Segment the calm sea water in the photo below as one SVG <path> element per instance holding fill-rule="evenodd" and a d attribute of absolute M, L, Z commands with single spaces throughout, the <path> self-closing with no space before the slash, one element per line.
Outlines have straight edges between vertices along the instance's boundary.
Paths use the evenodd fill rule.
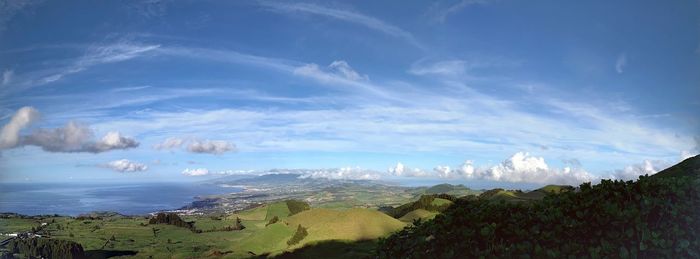
<path fill-rule="evenodd" d="M 73 216 L 94 211 L 112 211 L 130 215 L 140 215 L 160 210 L 177 209 L 192 202 L 198 196 L 238 192 L 242 190 L 235 188 L 225 188 L 212 185 L 207 185 L 195 183 L 101 184 L 56 184 L 0 183 L 0 212 L 12 212 L 29 215 L 52 214 L 69 215 Z"/>

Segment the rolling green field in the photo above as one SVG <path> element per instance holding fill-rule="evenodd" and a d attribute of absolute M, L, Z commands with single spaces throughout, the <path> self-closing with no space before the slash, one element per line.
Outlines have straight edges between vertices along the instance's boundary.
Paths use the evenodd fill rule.
<path fill-rule="evenodd" d="M 69 240 L 81 244 L 86 251 L 134 251 L 139 252 L 132 258 L 198 258 L 212 256 L 227 258 L 243 258 L 260 255 L 273 256 L 322 241 L 337 240 L 350 243 L 362 240 L 371 240 L 388 235 L 403 228 L 406 224 L 374 209 L 354 208 L 331 209 L 325 208 L 312 208 L 289 217 L 290 211 L 285 202 L 275 202 L 229 215 L 182 215 L 182 219 L 193 223 L 195 231 L 186 228 L 163 224 L 149 224 L 149 217 L 134 217 L 117 215 L 98 218 L 51 217 L 26 219 L 18 218 L 1 218 L 0 232 L 5 233 L 29 231 L 33 227 L 37 227 L 44 223 L 48 224 L 38 233 L 51 238 Z M 294 234 L 298 224 L 307 228 L 309 235 L 299 243 L 291 246 L 286 243 Z M 234 225 L 238 217 L 246 229 L 230 231 L 222 231 L 225 227 Z M 270 219 L 276 216 L 280 220 L 276 223 L 267 225 Z"/>

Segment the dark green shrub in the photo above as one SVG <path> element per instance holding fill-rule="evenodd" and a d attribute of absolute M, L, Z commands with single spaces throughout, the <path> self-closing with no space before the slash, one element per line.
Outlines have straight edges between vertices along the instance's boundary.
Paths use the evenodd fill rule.
<path fill-rule="evenodd" d="M 18 253 L 31 258 L 37 257 L 44 258 L 57 258 L 61 259 L 64 258 L 68 259 L 73 258 L 85 258 L 83 247 L 78 243 L 66 240 L 42 238 L 15 238 L 8 243 L 7 248 L 11 253 Z"/>
<path fill-rule="evenodd" d="M 298 227 L 295 233 L 290 240 L 287 241 L 288 246 L 289 245 L 293 245 L 297 244 L 302 240 L 308 235 L 307 229 L 303 227 L 300 225 L 298 225 Z"/>
<path fill-rule="evenodd" d="M 289 216 L 291 216 L 306 210 L 310 210 L 310 205 L 307 203 L 302 201 L 296 200 L 285 200 L 286 204 L 290 212 Z"/>
<path fill-rule="evenodd" d="M 700 191 L 696 177 L 678 177 L 653 179 L 643 175 L 637 182 L 604 180 L 598 185 L 582 184 L 579 192 L 565 192 L 547 195 L 543 200 L 529 203 L 516 203 L 496 202 L 480 199 L 457 199 L 455 204 L 431 221 L 415 224 L 380 241 L 377 251 L 380 258 L 466 258 L 490 257 L 511 258 L 521 257 L 552 258 L 573 257 L 616 258 L 620 257 L 641 258 L 700 258 Z"/>
<path fill-rule="evenodd" d="M 276 216 L 274 216 L 274 217 L 270 219 L 270 221 L 264 226 L 267 226 L 278 222 L 279 220 L 280 219 Z"/>

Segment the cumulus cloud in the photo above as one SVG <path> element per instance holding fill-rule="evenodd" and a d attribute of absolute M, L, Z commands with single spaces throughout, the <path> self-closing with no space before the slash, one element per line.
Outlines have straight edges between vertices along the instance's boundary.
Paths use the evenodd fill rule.
<path fill-rule="evenodd" d="M 639 176 L 644 175 L 652 175 L 668 167 L 669 163 L 659 160 L 644 160 L 642 163 L 629 165 L 621 169 L 615 170 L 610 178 L 620 180 L 636 180 Z"/>
<path fill-rule="evenodd" d="M 338 180 L 376 180 L 380 178 L 380 174 L 378 172 L 357 167 L 343 167 L 345 168 L 323 169 L 316 169 L 300 170 L 295 172 L 302 174 L 301 178 L 322 178 Z"/>
<path fill-rule="evenodd" d="M 194 140 L 188 143 L 187 149 L 189 152 L 198 153 L 218 154 L 222 154 L 226 152 L 235 150 L 235 145 L 226 141 L 218 140 L 206 140 L 202 141 L 198 140 Z"/>
<path fill-rule="evenodd" d="M 119 172 L 132 172 L 145 171 L 149 168 L 148 167 L 147 165 L 125 159 L 122 159 L 118 160 L 112 161 L 106 164 L 107 167 Z"/>
<path fill-rule="evenodd" d="M 22 129 L 28 126 L 39 118 L 39 112 L 32 107 L 21 107 L 16 113 L 15 113 L 7 124 L 3 126 L 2 130 L 0 132 L 0 149 L 4 149 L 13 148 L 20 144 L 20 136 L 19 134 Z"/>
<path fill-rule="evenodd" d="M 618 74 L 620 74 L 624 72 L 624 69 L 627 64 L 627 60 L 626 55 L 624 52 L 617 57 L 615 64 L 615 69 Z"/>
<path fill-rule="evenodd" d="M 186 169 L 182 171 L 182 174 L 186 176 L 205 176 L 210 174 L 209 170 L 205 168 L 193 168 L 195 169 L 186 168 Z"/>
<path fill-rule="evenodd" d="M 185 141 L 186 140 L 184 140 L 180 138 L 168 138 L 161 143 L 155 145 L 154 148 L 158 150 L 167 149 L 171 149 L 180 148 Z"/>
<path fill-rule="evenodd" d="M 455 178 L 497 181 L 512 182 L 552 184 L 566 184 L 575 185 L 585 182 L 590 182 L 599 179 L 582 168 L 579 161 L 574 159 L 564 163 L 569 165 L 562 169 L 550 168 L 543 158 L 532 156 L 528 153 L 524 152 L 518 152 L 502 162 L 494 166 L 481 168 L 475 167 L 471 160 L 467 160 L 459 167 L 452 169 L 448 166 L 441 165 L 433 168 L 434 176 L 442 178 Z"/>
<path fill-rule="evenodd" d="M 28 145 L 37 146 L 48 152 L 82 152 L 99 153 L 119 149 L 127 149 L 136 147 L 140 144 L 135 140 L 129 137 L 123 136 L 118 132 L 110 132 L 97 141 L 93 139 L 94 133 L 89 127 L 72 121 L 68 123 L 63 127 L 50 129 L 41 128 L 34 131 L 30 135 L 20 136 L 20 131 L 38 119 L 40 115 L 38 111 L 31 107 L 23 107 L 16 112 L 8 123 L 4 125 L 0 134 L 0 149 L 8 149 Z"/>
<path fill-rule="evenodd" d="M 88 126 L 74 122 L 69 122 L 64 127 L 49 129 L 39 129 L 24 137 L 22 145 L 31 145 L 41 147 L 44 151 L 53 152 L 81 152 L 98 153 L 121 149 L 126 149 L 138 147 L 139 143 L 135 140 L 129 137 L 123 136 L 118 132 L 110 132 L 97 141 L 93 139 L 94 133 Z"/>
<path fill-rule="evenodd" d="M 394 167 L 388 169 L 388 173 L 395 176 L 417 177 L 431 176 L 430 175 L 430 174 L 418 168 L 409 168 L 405 167 L 402 163 L 398 162 Z"/>

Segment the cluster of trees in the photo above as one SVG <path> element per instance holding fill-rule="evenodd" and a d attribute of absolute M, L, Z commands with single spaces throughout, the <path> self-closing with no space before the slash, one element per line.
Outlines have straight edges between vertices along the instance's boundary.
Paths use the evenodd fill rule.
<path fill-rule="evenodd" d="M 588 183 L 580 185 L 580 191 L 549 194 L 540 201 L 521 203 L 494 202 L 482 199 L 459 199 L 449 208 L 433 220 L 426 222 L 417 222 L 379 242 L 377 250 L 379 258 L 422 258 L 427 256 L 439 258 L 516 257 L 559 258 L 563 257 L 624 258 L 700 258 L 700 190 L 696 176 L 666 177 L 653 177 L 641 176 L 637 182 L 605 180 L 595 186 Z"/>
<path fill-rule="evenodd" d="M 395 208 L 384 208 L 382 211 L 395 218 L 399 218 L 410 212 L 418 209 L 422 209 L 430 211 L 439 212 L 446 210 L 451 204 L 434 205 L 433 202 L 436 198 L 446 199 L 454 202 L 457 198 L 453 196 L 446 194 L 434 194 L 430 195 L 422 195 L 417 201 L 405 204 Z"/>
<path fill-rule="evenodd" d="M 302 240 L 308 235 L 307 229 L 299 224 L 297 229 L 295 233 L 287 242 L 288 245 L 293 245 L 297 244 Z"/>
<path fill-rule="evenodd" d="M 60 259 L 81 258 L 85 258 L 85 254 L 82 246 L 78 243 L 66 240 L 42 238 L 15 238 L 8 243 L 7 248 L 11 254 L 21 254 L 26 257 L 31 258 L 55 258 Z"/>
<path fill-rule="evenodd" d="M 290 212 L 289 216 L 291 216 L 306 210 L 310 210 L 310 205 L 307 203 L 302 201 L 296 200 L 285 200 L 286 204 Z"/>
<path fill-rule="evenodd" d="M 189 222 L 185 221 L 181 218 L 175 213 L 159 213 L 149 219 L 149 224 L 165 224 L 191 229 L 189 230 L 195 231 L 194 222 Z"/>
<path fill-rule="evenodd" d="M 265 226 L 267 227 L 267 226 L 278 222 L 279 220 L 278 216 L 273 216 L 275 217 L 271 218 Z"/>

